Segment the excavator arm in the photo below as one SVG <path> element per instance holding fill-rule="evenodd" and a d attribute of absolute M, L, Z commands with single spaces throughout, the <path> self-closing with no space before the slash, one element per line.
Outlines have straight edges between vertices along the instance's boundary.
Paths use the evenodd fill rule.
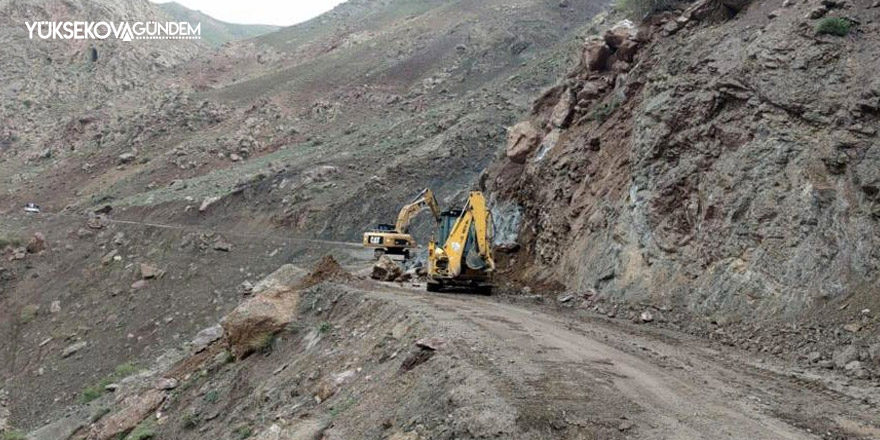
<path fill-rule="evenodd" d="M 468 201 L 450 233 L 442 252 L 448 259 L 447 277 L 456 278 L 461 274 L 465 265 L 474 270 L 494 271 L 495 265 L 491 250 L 491 244 L 493 229 L 490 212 L 487 206 L 485 198 L 481 192 L 474 191 L 470 193 Z"/>
<path fill-rule="evenodd" d="M 439 221 L 440 215 L 440 209 L 433 193 L 430 189 L 425 189 L 410 203 L 404 206 L 399 213 L 395 227 L 396 231 L 402 234 L 407 234 L 410 223 L 414 217 L 426 208 L 430 209 L 436 221 Z"/>

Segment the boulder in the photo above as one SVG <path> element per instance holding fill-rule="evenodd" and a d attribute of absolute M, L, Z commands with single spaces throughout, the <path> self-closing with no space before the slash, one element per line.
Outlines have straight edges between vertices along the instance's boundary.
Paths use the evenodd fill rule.
<path fill-rule="evenodd" d="M 218 201 L 222 198 L 218 196 L 211 196 L 213 197 L 208 197 L 204 199 L 199 208 L 199 212 L 201 213 L 205 212 L 208 208 Z"/>
<path fill-rule="evenodd" d="M 12 261 L 22 260 L 26 258 L 27 254 L 27 249 L 23 247 L 19 248 L 16 248 L 12 249 L 12 251 L 9 256 L 9 260 Z"/>
<path fill-rule="evenodd" d="M 104 255 L 101 259 L 101 264 L 104 265 L 108 265 L 112 263 L 117 255 L 118 255 L 118 250 L 114 249 Z"/>
<path fill-rule="evenodd" d="M 213 244 L 212 249 L 223 252 L 230 252 L 232 248 L 232 244 L 228 242 L 225 238 L 221 236 L 217 236 Z"/>
<path fill-rule="evenodd" d="M 26 249 L 28 253 L 35 254 L 42 252 L 46 249 L 46 241 L 45 237 L 42 233 L 36 232 L 32 237 L 27 244 Z"/>
<path fill-rule="evenodd" d="M 530 121 L 524 121 L 515 125 L 508 130 L 506 154 L 509 159 L 516 163 L 525 163 L 526 159 L 535 149 L 541 141 L 541 134 L 533 125 Z"/>
<path fill-rule="evenodd" d="M 88 436 L 88 440 L 108 440 L 118 438 L 119 435 L 130 431 L 133 429 L 158 408 L 165 399 L 167 395 L 163 390 L 150 390 L 139 396 L 131 396 L 123 401 L 123 408 L 115 413 L 103 418 L 93 426 Z"/>
<path fill-rule="evenodd" d="M 298 285 L 301 281 L 309 272 L 304 269 L 291 264 L 285 264 L 274 272 L 257 283 L 253 286 L 252 293 L 259 293 L 269 289 L 287 286 L 293 286 Z"/>
<path fill-rule="evenodd" d="M 224 328 L 220 325 L 217 325 L 201 330 L 189 344 L 197 354 L 205 349 L 211 344 L 222 338 L 224 334 Z"/>
<path fill-rule="evenodd" d="M 603 71 L 607 69 L 608 60 L 612 53 L 611 49 L 608 47 L 604 41 L 592 41 L 586 44 L 582 56 L 582 62 L 589 70 L 595 72 Z"/>
<path fill-rule="evenodd" d="M 611 49 L 616 51 L 625 41 L 629 38 L 630 34 L 626 29 L 622 28 L 609 29 L 604 35 L 603 39 L 606 45 Z"/>
<path fill-rule="evenodd" d="M 152 265 L 147 263 L 141 263 L 139 266 L 139 273 L 141 279 L 152 279 L 160 277 L 164 272 Z"/>
<path fill-rule="evenodd" d="M 96 215 L 89 218 L 87 222 L 87 227 L 91 229 L 98 230 L 106 228 L 109 222 L 106 216 L 102 215 Z"/>
<path fill-rule="evenodd" d="M 282 330 L 291 322 L 296 312 L 300 297 L 299 292 L 287 287 L 281 287 L 267 290 L 252 297 L 243 302 L 230 313 L 222 319 L 221 324 L 225 333 L 226 341 L 235 356 L 239 358 L 245 357 L 258 349 L 258 342 L 268 335 L 272 335 Z"/>
<path fill-rule="evenodd" d="M 570 89 L 566 89 L 562 94 L 557 104 L 552 111 L 550 121 L 556 128 L 567 128 L 571 121 L 573 114 L 573 109 L 576 102 L 574 94 Z"/>
<path fill-rule="evenodd" d="M 87 346 L 87 342 L 83 341 L 76 343 L 69 346 L 64 349 L 61 354 L 62 358 L 67 358 L 78 352 Z"/>
<path fill-rule="evenodd" d="M 858 351 L 857 347 L 853 345 L 850 345 L 844 348 L 836 350 L 833 356 L 834 365 L 838 368 L 842 369 L 851 362 L 859 359 Z"/>
<path fill-rule="evenodd" d="M 127 164 L 132 162 L 136 159 L 136 155 L 134 153 L 128 152 L 129 153 L 124 153 L 118 156 L 118 163 L 123 164 Z"/>
<path fill-rule="evenodd" d="M 382 281 L 394 281 L 401 277 L 403 270 L 399 264 L 386 255 L 384 255 L 374 264 L 371 275 L 371 278 Z"/>
<path fill-rule="evenodd" d="M 591 101 L 601 96 L 605 89 L 605 83 L 600 81 L 591 81 L 585 83 L 577 95 L 577 100 L 580 104 L 581 101 Z"/>
<path fill-rule="evenodd" d="M 154 384 L 154 388 L 158 390 L 172 390 L 176 388 L 179 384 L 178 380 L 174 378 L 159 378 Z"/>
<path fill-rule="evenodd" d="M 637 51 L 638 51 L 639 46 L 638 42 L 628 39 L 621 44 L 615 53 L 616 59 L 620 61 L 632 62 Z"/>

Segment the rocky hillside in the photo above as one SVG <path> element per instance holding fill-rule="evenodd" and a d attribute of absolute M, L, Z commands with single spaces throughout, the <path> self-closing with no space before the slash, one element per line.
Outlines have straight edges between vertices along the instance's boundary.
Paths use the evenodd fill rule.
<path fill-rule="evenodd" d="M 652 305 L 663 311 L 690 314 L 707 323 L 752 325 L 758 319 L 793 322 L 794 335 L 816 324 L 815 334 L 791 343 L 790 331 L 780 330 L 778 342 L 804 351 L 827 336 L 865 352 L 880 328 L 877 323 L 880 226 L 878 197 L 880 88 L 875 72 L 880 66 L 880 9 L 867 2 L 837 1 L 697 1 L 684 11 L 659 13 L 637 27 L 624 23 L 586 42 L 579 65 L 535 103 L 531 117 L 510 129 L 506 157 L 494 163 L 484 184 L 522 218 L 513 262 L 532 266 L 527 273 L 512 265 L 520 279 L 560 283 L 569 289 L 615 302 Z M 741 338 L 753 344 L 757 326 Z"/>
<path fill-rule="evenodd" d="M 175 65 L 164 71 L 157 90 L 111 99 L 112 107 L 89 100 L 74 113 L 52 119 L 60 127 L 69 127 L 63 142 L 54 135 L 26 136 L 21 127 L 8 129 L 3 170 L 9 184 L 0 202 L 7 209 L 18 209 L 26 196 L 38 200 L 55 213 L 67 207 L 79 209 L 111 204 L 118 210 L 178 221 L 202 221 L 186 208 L 210 198 L 223 206 L 209 221 L 226 222 L 257 222 L 303 236 L 354 237 L 367 226 L 393 218 L 398 205 L 412 196 L 413 188 L 431 185 L 448 199 L 462 193 L 495 155 L 506 126 L 525 111 L 532 96 L 567 67 L 578 35 L 605 3 L 586 1 L 556 3 L 532 0 L 500 2 L 398 0 L 347 2 L 318 19 L 249 41 L 226 46 L 185 65 Z M 48 122 L 25 110 L 9 113 L 10 127 L 18 127 L 26 121 Z"/>
<path fill-rule="evenodd" d="M 3 101 L 0 129 L 0 324 L 0 368 L 13 425 L 29 431 L 64 414 L 69 406 L 79 404 L 104 379 L 146 364 L 230 311 L 255 282 L 284 262 L 303 261 L 307 268 L 316 255 L 331 250 L 351 251 L 344 244 L 295 240 L 320 236 L 341 240 L 356 237 L 371 224 L 393 220 L 401 203 L 427 185 L 444 197 L 444 205 L 468 189 L 498 152 L 507 126 L 525 114 L 534 96 L 565 72 L 603 3 L 586 1 L 351 1 L 308 23 L 215 49 L 189 42 L 107 43 L 91 46 L 82 42 L 39 42 L 26 40 L 21 20 L 69 17 L 164 18 L 158 7 L 146 2 L 19 0 L 3 2 L 1 54 L 11 67 L 0 72 Z M 16 215 L 29 200 L 43 205 L 43 216 L 29 218 Z"/>
<path fill-rule="evenodd" d="M 251 38 L 276 31 L 280 27 L 269 25 L 246 25 L 223 22 L 198 11 L 191 10 L 176 2 L 158 4 L 159 8 L 175 20 L 193 23 L 200 23 L 202 40 L 213 45 L 220 45 L 227 42 Z"/>

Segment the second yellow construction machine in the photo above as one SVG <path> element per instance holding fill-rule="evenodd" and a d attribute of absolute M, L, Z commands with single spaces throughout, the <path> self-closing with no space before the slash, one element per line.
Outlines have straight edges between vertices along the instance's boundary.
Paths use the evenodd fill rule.
<path fill-rule="evenodd" d="M 463 209 L 441 212 L 438 229 L 429 245 L 428 260 L 428 274 L 427 291 L 436 292 L 446 286 L 459 286 L 472 288 L 487 293 L 491 292 L 492 275 L 495 269 L 495 263 L 491 248 L 494 231 L 490 210 L 482 193 L 478 191 L 472 191 Z"/>
<path fill-rule="evenodd" d="M 363 246 L 374 249 L 374 255 L 377 260 L 383 255 L 401 255 L 408 259 L 412 250 L 416 248 L 417 244 L 409 231 L 409 226 L 413 218 L 425 209 L 430 209 L 435 219 L 439 221 L 440 217 L 440 208 L 431 189 L 424 189 L 415 199 L 400 210 L 396 224 L 381 224 L 376 228 L 363 234 Z"/>

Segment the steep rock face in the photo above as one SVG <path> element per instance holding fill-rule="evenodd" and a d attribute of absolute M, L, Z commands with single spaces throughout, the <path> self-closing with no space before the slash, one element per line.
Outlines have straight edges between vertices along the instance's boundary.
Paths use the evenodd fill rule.
<path fill-rule="evenodd" d="M 709 317 L 716 312 L 746 316 L 791 316 L 850 298 L 875 297 L 880 248 L 877 181 L 880 168 L 880 145 L 876 139 L 880 88 L 875 75 L 880 57 L 878 10 L 861 4 L 831 8 L 828 16 L 861 17 L 855 31 L 845 39 L 816 33 L 817 21 L 804 17 L 820 2 L 809 2 L 780 9 L 771 1 L 756 1 L 735 15 L 720 14 L 714 2 L 697 2 L 687 12 L 657 16 L 626 39 L 628 44 L 651 40 L 626 62 L 610 61 L 618 55 L 609 34 L 601 42 L 587 43 L 583 61 L 564 83 L 565 92 L 582 97 L 574 106 L 574 124 L 562 132 L 550 122 L 553 107 L 539 100 L 531 120 L 546 127 L 543 146 L 522 165 L 506 159 L 495 164 L 484 182 L 502 200 L 514 200 L 525 209 L 520 232 L 521 253 L 535 264 L 534 274 L 547 274 L 572 289 L 594 289 L 607 298 L 681 306 Z"/>

